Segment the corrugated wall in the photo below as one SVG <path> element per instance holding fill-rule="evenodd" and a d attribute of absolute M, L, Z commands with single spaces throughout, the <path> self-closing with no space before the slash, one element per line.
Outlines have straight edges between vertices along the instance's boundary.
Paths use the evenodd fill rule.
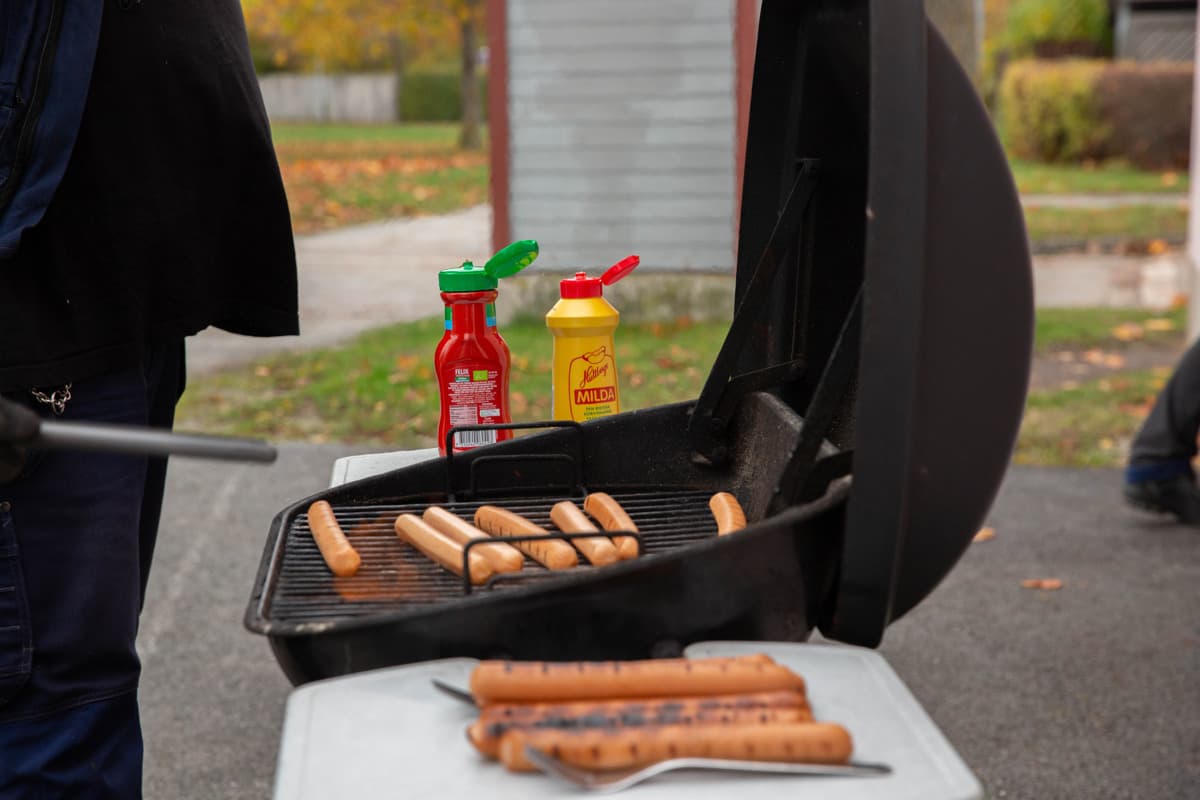
<path fill-rule="evenodd" d="M 642 255 L 643 270 L 732 270 L 734 243 L 736 102 L 732 0 L 590 0 L 509 0 L 507 25 L 509 77 L 508 100 L 510 126 L 510 218 L 513 238 L 537 238 L 543 247 L 538 267 L 551 269 L 600 268 L 633 251 Z"/>

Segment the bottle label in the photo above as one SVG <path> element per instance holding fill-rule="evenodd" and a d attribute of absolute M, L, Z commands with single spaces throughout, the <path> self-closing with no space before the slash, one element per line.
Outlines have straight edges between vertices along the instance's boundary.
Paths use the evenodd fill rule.
<path fill-rule="evenodd" d="M 494 328 L 497 326 L 497 319 L 495 303 L 487 303 L 485 312 L 486 320 L 486 326 Z"/>
<path fill-rule="evenodd" d="M 451 427 L 463 425 L 494 424 L 501 422 L 499 372 L 485 364 L 455 366 L 449 376 L 446 395 L 449 399 L 449 423 Z M 468 449 L 497 442 L 498 431 L 493 430 L 479 431 L 465 431 L 455 433 L 454 447 L 456 451 Z"/>
<path fill-rule="evenodd" d="M 607 346 L 602 346 L 570 360 L 569 369 L 569 384 L 571 415 L 575 421 L 584 421 L 613 414 L 619 411 L 617 391 L 617 378 L 615 361 Z"/>

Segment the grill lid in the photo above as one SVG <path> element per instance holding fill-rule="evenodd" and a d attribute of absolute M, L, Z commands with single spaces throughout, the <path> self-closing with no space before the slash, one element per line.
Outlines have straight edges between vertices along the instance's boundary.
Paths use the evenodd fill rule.
<path fill-rule="evenodd" d="M 1018 197 L 1000 145 L 970 82 L 924 14 L 921 0 L 764 0 L 761 9 L 741 208 L 735 320 L 692 417 L 689 432 L 697 462 L 721 465 L 728 457 L 726 432 L 733 410 L 746 392 L 770 386 L 805 419 L 788 468 L 777 484 L 775 510 L 816 495 L 833 478 L 853 470 L 839 581 L 820 628 L 829 637 L 875 647 L 885 627 L 928 594 L 961 556 L 994 499 L 1015 442 L 1027 384 L 1033 333 L 1030 257 Z M 818 459 L 822 439 L 833 443 L 842 453 Z"/>

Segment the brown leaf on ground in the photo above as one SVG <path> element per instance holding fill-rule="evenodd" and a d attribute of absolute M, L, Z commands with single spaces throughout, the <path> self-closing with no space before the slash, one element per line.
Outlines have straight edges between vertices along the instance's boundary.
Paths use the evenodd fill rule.
<path fill-rule="evenodd" d="M 1179 176 L 1177 172 L 1173 171 L 1168 171 L 1161 174 L 1160 179 L 1162 185 L 1168 187 L 1172 187 L 1177 185 L 1179 181 Z"/>
<path fill-rule="evenodd" d="M 1123 369 L 1126 365 L 1126 359 L 1121 355 L 1114 353 L 1105 354 L 1103 361 L 1103 366 L 1110 369 Z"/>
<path fill-rule="evenodd" d="M 1142 324 L 1146 331 L 1161 332 L 1171 331 L 1175 329 L 1175 322 L 1168 318 L 1153 318 L 1145 320 Z"/>
<path fill-rule="evenodd" d="M 1136 323 L 1124 323 L 1113 328 L 1111 332 L 1114 337 L 1121 341 L 1132 341 L 1143 338 L 1145 333 L 1144 327 Z"/>
<path fill-rule="evenodd" d="M 1168 248 L 1168 243 L 1161 239 L 1152 239 L 1147 246 L 1147 252 L 1151 255 L 1161 255 L 1167 252 Z"/>
<path fill-rule="evenodd" d="M 995 530 L 991 527 L 984 527 L 977 532 L 973 538 L 972 542 L 981 542 L 988 541 L 995 538 Z"/>
<path fill-rule="evenodd" d="M 1055 578 L 1048 578 L 1044 579 L 1027 579 L 1020 581 L 1023 588 L 1043 590 L 1044 591 L 1053 591 L 1063 588 L 1063 580 Z"/>

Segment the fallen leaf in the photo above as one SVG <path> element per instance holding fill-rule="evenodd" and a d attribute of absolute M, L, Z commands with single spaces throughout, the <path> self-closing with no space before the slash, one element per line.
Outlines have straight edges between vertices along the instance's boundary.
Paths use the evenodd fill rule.
<path fill-rule="evenodd" d="M 1126 367 L 1126 359 L 1121 355 L 1114 353 L 1110 353 L 1105 355 L 1102 362 L 1104 366 L 1110 369 L 1120 369 Z"/>
<path fill-rule="evenodd" d="M 1177 172 L 1173 171 L 1168 171 L 1161 174 L 1160 179 L 1162 186 L 1172 187 L 1175 186 L 1179 183 L 1179 176 Z"/>
<path fill-rule="evenodd" d="M 1121 341 L 1131 341 L 1143 338 L 1145 332 L 1143 327 L 1136 323 L 1124 323 L 1113 328 L 1111 332 L 1114 337 Z"/>
<path fill-rule="evenodd" d="M 1152 239 L 1147 246 L 1147 252 L 1151 255 L 1161 255 L 1167 252 L 1168 248 L 1168 243 L 1161 239 Z"/>
<path fill-rule="evenodd" d="M 1099 447 L 1103 450 L 1110 450 L 1115 447 L 1115 443 L 1113 439 L 1106 437 L 1099 440 Z"/>
<path fill-rule="evenodd" d="M 254 374 L 258 377 L 269 377 L 271 374 L 271 368 L 266 365 L 260 365 L 255 367 Z"/>
<path fill-rule="evenodd" d="M 1055 578 L 1049 578 L 1045 579 L 1028 579 L 1022 580 L 1020 585 L 1024 588 L 1051 591 L 1057 590 L 1063 588 L 1063 580 Z"/>
<path fill-rule="evenodd" d="M 983 542 L 991 540 L 995 538 L 995 530 L 991 527 L 984 527 L 977 532 L 973 538 L 972 542 Z"/>
<path fill-rule="evenodd" d="M 1175 329 L 1175 324 L 1173 320 L 1166 318 L 1153 318 L 1143 321 L 1143 327 L 1148 331 L 1161 332 L 1170 331 Z"/>

